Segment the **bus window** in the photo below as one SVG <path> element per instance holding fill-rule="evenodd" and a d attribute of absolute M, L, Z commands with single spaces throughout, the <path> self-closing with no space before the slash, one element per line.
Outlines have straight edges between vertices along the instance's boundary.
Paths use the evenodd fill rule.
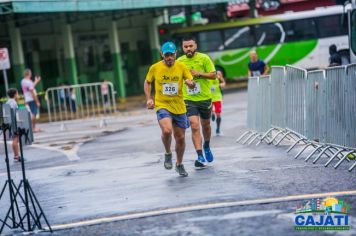
<path fill-rule="evenodd" d="M 353 54 L 356 55 L 356 10 L 355 10 L 350 14 L 352 14 L 351 17 L 351 28 L 350 43 Z"/>
<path fill-rule="evenodd" d="M 257 45 L 277 44 L 278 42 L 279 44 L 282 34 L 281 30 L 276 23 L 271 23 L 269 24 L 265 24 L 257 25 L 255 26 L 255 30 Z"/>
<path fill-rule="evenodd" d="M 224 35 L 225 43 L 224 41 L 225 49 L 234 49 L 239 48 L 250 47 L 255 45 L 255 38 L 253 32 L 251 31 L 250 26 L 246 26 L 244 27 L 225 29 L 224 31 Z"/>
<path fill-rule="evenodd" d="M 319 34 L 319 38 L 330 37 L 343 35 L 347 35 L 347 25 L 346 23 L 343 27 L 341 24 L 341 16 L 343 15 L 331 15 L 333 16 L 328 16 L 320 17 L 315 19 L 316 21 L 317 27 Z"/>
<path fill-rule="evenodd" d="M 286 33 L 286 41 L 296 41 L 312 39 L 317 38 L 316 33 L 315 22 L 311 19 L 305 19 L 303 20 L 291 21 L 287 21 L 283 23 L 284 28 Z"/>
<path fill-rule="evenodd" d="M 198 44 L 199 50 L 204 52 L 211 51 L 218 51 L 220 46 L 224 44 L 223 43 L 221 32 L 218 30 L 214 31 L 207 31 L 199 32 L 198 35 Z M 221 50 L 224 48 L 220 49 Z"/>

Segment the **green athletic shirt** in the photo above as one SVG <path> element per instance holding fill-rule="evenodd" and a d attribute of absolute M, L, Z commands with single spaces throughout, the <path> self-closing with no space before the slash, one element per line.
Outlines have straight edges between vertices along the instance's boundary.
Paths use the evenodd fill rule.
<path fill-rule="evenodd" d="M 194 81 L 197 85 L 194 89 L 190 89 L 183 83 L 183 92 L 184 100 L 195 101 L 199 101 L 208 100 L 212 98 L 211 91 L 211 80 L 206 78 L 194 77 Z M 199 52 L 195 52 L 194 56 L 192 58 L 188 58 L 185 54 L 177 59 L 183 63 L 191 70 L 195 70 L 199 72 L 205 73 L 216 72 L 215 67 L 212 61 L 208 55 Z"/>
<path fill-rule="evenodd" d="M 218 101 L 222 101 L 222 95 L 220 87 L 220 83 L 219 79 L 214 79 L 216 80 L 211 80 L 211 88 L 212 98 L 212 102 Z"/>

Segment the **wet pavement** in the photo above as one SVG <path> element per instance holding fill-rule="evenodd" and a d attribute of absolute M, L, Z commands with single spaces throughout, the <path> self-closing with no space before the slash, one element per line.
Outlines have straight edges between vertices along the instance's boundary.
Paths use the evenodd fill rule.
<path fill-rule="evenodd" d="M 26 147 L 25 152 L 28 178 L 52 226 L 59 228 L 66 228 L 70 225 L 57 225 L 79 222 L 74 228 L 55 231 L 55 235 L 296 235 L 305 235 L 294 230 L 293 212 L 298 201 L 287 197 L 306 194 L 325 193 L 356 190 L 355 177 L 356 172 L 347 172 L 348 165 L 342 165 L 337 169 L 322 166 L 327 160 L 320 160 L 317 164 L 307 163 L 302 158 L 296 159 L 292 158 L 298 149 L 287 155 L 288 143 L 276 147 L 263 144 L 257 146 L 236 144 L 236 139 L 246 130 L 247 96 L 246 90 L 227 94 L 223 105 L 222 136 L 213 136 L 211 144 L 216 159 L 209 168 L 197 171 L 193 167 L 196 155 L 191 142 L 191 132 L 187 131 L 187 144 L 184 163 L 189 174 L 187 178 L 179 177 L 174 170 L 164 170 L 163 165 L 163 148 L 160 138 L 160 131 L 153 112 L 141 109 L 105 119 L 107 126 L 100 127 L 103 121 L 97 120 L 73 121 L 63 123 L 41 124 L 42 132 L 35 135 L 35 145 Z M 356 235 L 356 230 L 345 232 L 320 232 L 316 235 Z M 20 167 L 18 163 L 11 163 L 16 181 L 20 178 Z M 340 197 L 352 205 L 356 206 L 356 194 Z M 0 162 L 0 185 L 5 181 L 5 164 Z M 103 218 L 125 216 L 120 220 L 105 224 Z M 144 217 L 129 217 L 134 214 L 157 211 Z M 213 204 L 231 202 L 235 204 L 220 208 Z M 84 226 L 88 220 L 98 219 L 94 226 Z M 355 211 L 351 210 L 352 225 L 356 225 Z M 242 204 L 247 200 L 260 200 L 255 203 Z M 174 209 L 170 212 L 160 215 L 166 209 Z M 5 204 L 3 200 L 0 204 L 1 210 Z M 282 198 L 273 202 L 273 198 Z"/>

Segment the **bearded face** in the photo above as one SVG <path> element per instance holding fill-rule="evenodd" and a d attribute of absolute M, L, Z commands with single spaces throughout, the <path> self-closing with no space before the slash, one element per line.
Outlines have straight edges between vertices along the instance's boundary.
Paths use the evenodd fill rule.
<path fill-rule="evenodd" d="M 182 46 L 184 52 L 187 57 L 189 58 L 193 57 L 195 52 L 196 52 L 197 48 L 197 45 L 195 41 L 193 40 L 189 40 L 187 41 L 183 41 Z"/>

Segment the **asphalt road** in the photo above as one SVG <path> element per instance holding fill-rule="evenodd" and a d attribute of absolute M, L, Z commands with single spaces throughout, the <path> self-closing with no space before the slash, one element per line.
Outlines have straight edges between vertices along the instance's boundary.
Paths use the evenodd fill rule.
<path fill-rule="evenodd" d="M 211 145 L 216 160 L 208 169 L 197 171 L 193 166 L 196 155 L 191 142 L 191 132 L 187 130 L 187 144 L 184 163 L 189 174 L 187 178 L 179 177 L 174 170 L 167 171 L 163 167 L 163 148 L 160 138 L 160 131 L 153 112 L 140 109 L 105 119 L 108 125 L 103 128 L 99 127 L 100 120 L 73 121 L 64 123 L 65 130 L 60 131 L 61 123 L 41 124 L 43 132 L 35 135 L 36 142 L 33 146 L 25 148 L 25 152 L 28 178 L 52 226 L 56 230 L 53 235 L 307 235 L 356 235 L 355 229 L 345 232 L 326 231 L 318 232 L 299 232 L 294 230 L 294 213 L 297 203 L 304 199 L 331 196 L 337 196 L 351 205 L 350 218 L 350 226 L 356 226 L 355 210 L 356 198 L 355 170 L 351 173 L 347 171 L 348 164 L 343 164 L 337 169 L 322 166 L 328 160 L 322 159 L 316 164 L 293 158 L 298 148 L 289 154 L 285 153 L 290 143 L 284 143 L 278 147 L 262 144 L 258 146 L 236 144 L 236 139 L 246 130 L 247 100 L 247 91 L 239 91 L 225 95 L 222 125 L 223 136 L 212 136 Z M 11 163 L 14 178 L 17 183 L 21 176 L 19 163 Z M 5 165 L 0 162 L 0 185 L 5 181 Z M 6 209 L 7 201 L 1 200 L 0 209 Z M 6 229 L 7 234 L 21 233 Z M 0 218 L 4 211 L 0 210 Z"/>

